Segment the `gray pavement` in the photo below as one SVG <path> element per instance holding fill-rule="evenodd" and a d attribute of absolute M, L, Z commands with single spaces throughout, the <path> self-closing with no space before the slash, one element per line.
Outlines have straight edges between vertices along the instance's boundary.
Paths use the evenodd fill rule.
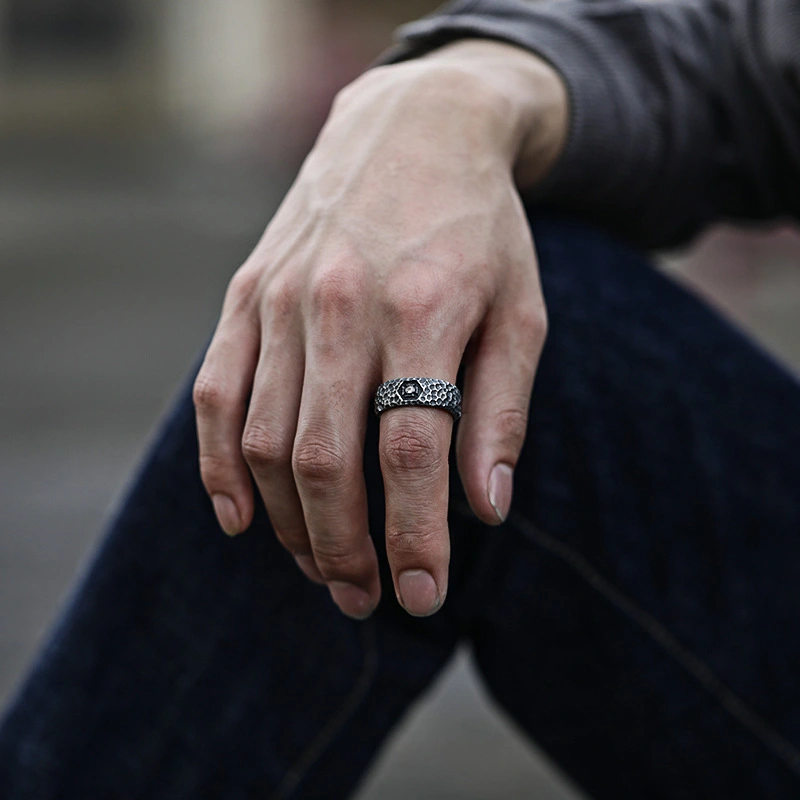
<path fill-rule="evenodd" d="M 7 145 L 0 156 L 0 601 L 0 702 L 9 694 L 47 630 L 143 450 L 150 431 L 212 329 L 227 278 L 252 247 L 280 195 L 281 181 L 269 181 L 251 166 L 186 155 L 180 147 L 97 143 Z M 358 797 L 363 800 L 479 798 L 565 800 L 579 796 L 490 706 L 462 655 L 395 734 Z"/>

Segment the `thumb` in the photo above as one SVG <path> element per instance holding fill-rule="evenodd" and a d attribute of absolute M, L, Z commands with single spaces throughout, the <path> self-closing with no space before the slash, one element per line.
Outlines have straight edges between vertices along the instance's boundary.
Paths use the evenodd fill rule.
<path fill-rule="evenodd" d="M 486 320 L 471 359 L 465 367 L 462 408 L 463 414 L 459 427 L 456 450 L 459 473 L 471 508 L 482 521 L 492 525 L 500 524 L 506 519 L 511 505 L 513 489 L 513 475 L 525 438 L 530 400 L 536 368 L 546 335 L 547 319 L 542 301 L 538 295 L 538 302 L 522 307 L 518 304 L 508 309 L 494 308 Z"/>

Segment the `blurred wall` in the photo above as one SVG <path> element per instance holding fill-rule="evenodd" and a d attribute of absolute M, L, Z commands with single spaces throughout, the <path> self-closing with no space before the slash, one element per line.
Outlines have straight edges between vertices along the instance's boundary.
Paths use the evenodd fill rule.
<path fill-rule="evenodd" d="M 158 0 L 106 0 L 102 3 L 97 0 L 0 0 L 0 96 L 3 102 L 0 117 L 0 134 L 43 134 L 58 131 L 79 131 L 98 127 L 137 128 L 151 124 L 158 111 L 158 69 L 155 32 Z"/>
<path fill-rule="evenodd" d="M 333 91 L 360 71 L 387 43 L 395 25 L 430 11 L 437 4 L 429 0 L 189 0 L 0 0 L 0 133 L 21 135 L 105 131 L 133 134 L 154 129 L 172 129 L 201 138 L 228 142 L 238 134 L 262 130 L 276 118 L 317 125 Z"/>
<path fill-rule="evenodd" d="M 291 3 L 269 0 L 164 0 L 160 9 L 163 88 L 162 100 L 172 121 L 184 129 L 202 136 L 226 136 L 251 122 L 274 94 L 285 77 L 284 69 L 291 58 L 293 43 L 303 36 L 303 1 Z"/>

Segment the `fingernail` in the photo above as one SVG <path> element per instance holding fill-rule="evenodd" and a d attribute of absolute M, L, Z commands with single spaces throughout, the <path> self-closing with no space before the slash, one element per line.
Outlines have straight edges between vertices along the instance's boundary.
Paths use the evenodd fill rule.
<path fill-rule="evenodd" d="M 368 593 L 356 585 L 340 581 L 332 581 L 327 585 L 334 601 L 346 616 L 359 620 L 363 620 L 369 617 L 374 610 L 374 604 Z"/>
<path fill-rule="evenodd" d="M 403 571 L 398 578 L 398 590 L 400 602 L 409 614 L 422 617 L 431 615 L 437 610 L 441 603 L 441 599 L 434 579 L 427 571 L 417 569 Z"/>
<path fill-rule="evenodd" d="M 306 577 L 313 582 L 319 584 L 324 584 L 325 582 L 323 577 L 319 571 L 313 556 L 307 555 L 295 555 L 295 560 L 298 566 Z"/>
<path fill-rule="evenodd" d="M 488 483 L 488 499 L 501 523 L 507 518 L 510 508 L 513 490 L 513 470 L 508 464 L 498 463 L 492 469 Z"/>
<path fill-rule="evenodd" d="M 237 508 L 231 498 L 223 494 L 215 494 L 212 498 L 213 504 L 218 521 L 224 532 L 230 536 L 234 536 L 241 532 L 241 522 Z"/>

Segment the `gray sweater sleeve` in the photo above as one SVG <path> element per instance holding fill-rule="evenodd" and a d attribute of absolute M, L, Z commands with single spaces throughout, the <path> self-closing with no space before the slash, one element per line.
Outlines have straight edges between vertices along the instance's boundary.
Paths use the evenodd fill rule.
<path fill-rule="evenodd" d="M 480 37 L 509 41 L 539 54 L 558 69 L 567 83 L 571 106 L 570 131 L 565 151 L 549 178 L 532 193 L 533 200 L 589 217 L 646 246 L 674 245 L 685 241 L 716 219 L 759 220 L 800 215 L 800 2 L 793 0 L 455 0 L 431 16 L 400 29 L 398 47 L 386 60 L 411 58 L 457 38 Z"/>

